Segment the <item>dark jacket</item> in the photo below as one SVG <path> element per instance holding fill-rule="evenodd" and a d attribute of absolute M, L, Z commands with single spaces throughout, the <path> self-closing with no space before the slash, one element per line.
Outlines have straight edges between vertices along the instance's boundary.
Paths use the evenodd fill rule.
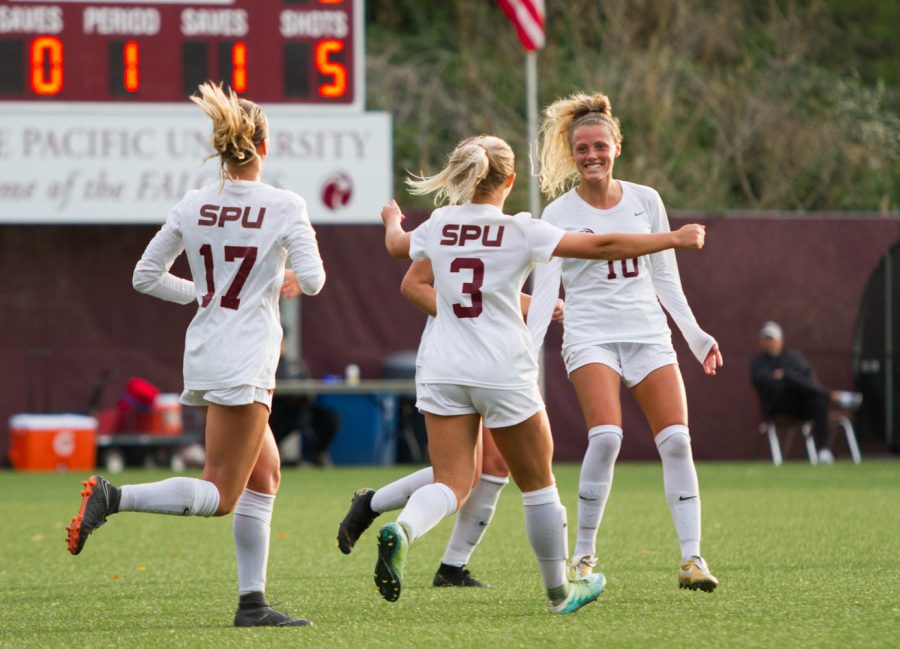
<path fill-rule="evenodd" d="M 763 353 L 752 360 L 751 367 L 751 380 L 759 395 L 761 404 L 765 413 L 771 413 L 771 409 L 776 403 L 779 397 L 788 385 L 801 385 L 816 391 L 824 390 L 819 386 L 811 366 L 801 354 L 785 349 L 778 356 L 773 356 Z M 772 374 L 779 369 L 783 370 L 784 376 L 777 380 Z"/>

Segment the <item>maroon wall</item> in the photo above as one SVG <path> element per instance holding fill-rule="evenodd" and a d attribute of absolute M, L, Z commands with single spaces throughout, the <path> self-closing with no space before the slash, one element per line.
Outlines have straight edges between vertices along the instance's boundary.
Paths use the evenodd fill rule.
<path fill-rule="evenodd" d="M 900 238 L 900 219 L 830 216 L 743 215 L 708 216 L 697 220 L 707 225 L 707 245 L 701 253 L 678 251 L 679 267 L 686 294 L 700 325 L 718 340 L 726 364 L 715 377 L 707 377 L 671 323 L 687 391 L 694 453 L 698 459 L 755 458 L 759 447 L 757 399 L 749 381 L 749 362 L 758 352 L 757 334 L 764 320 L 774 319 L 784 327 L 786 345 L 803 351 L 824 384 L 836 388 L 852 388 L 852 343 L 856 317 L 866 285 L 884 253 Z M 551 336 L 547 358 L 548 404 L 559 458 L 578 459 L 586 447 L 583 422 L 571 385 L 559 379 L 565 372 L 558 352 L 560 336 L 558 331 Z M 632 397 L 623 393 L 624 441 L 621 456 L 629 460 L 655 457 L 656 452 L 646 424 Z M 685 214 L 671 220 L 674 228 L 690 221 Z"/>
<path fill-rule="evenodd" d="M 777 319 L 784 327 L 787 344 L 801 349 L 814 365 L 823 382 L 834 387 L 850 387 L 853 328 L 863 291 L 882 254 L 900 237 L 900 218 L 804 217 L 727 215 L 702 218 L 708 226 L 708 244 L 702 252 L 678 252 L 684 289 L 701 325 L 718 339 L 727 363 L 716 378 L 706 377 L 676 332 L 675 338 L 687 389 L 697 458 L 752 458 L 757 450 L 757 405 L 748 378 L 748 365 L 756 350 L 756 333 L 764 319 Z M 28 410 L 78 411 L 85 408 L 97 378 L 105 368 L 114 373 L 105 401 L 111 402 L 125 379 L 133 374 L 146 377 L 167 391 L 179 391 L 183 334 L 193 310 L 136 294 L 130 284 L 132 268 L 156 228 L 91 226 L 0 226 L 0 359 L 0 456 L 5 455 L 8 416 Z M 415 349 L 424 317 L 402 300 L 397 290 L 406 264 L 386 257 L 380 226 L 324 226 L 317 229 L 329 279 L 321 296 L 303 299 L 303 351 L 313 374 L 340 373 L 349 362 L 361 365 L 363 376 L 379 376 L 383 359 L 394 352 Z M 560 330 L 553 326 L 547 344 L 547 399 L 560 460 L 579 460 L 585 446 L 584 424 L 558 355 Z M 626 436 L 621 456 L 630 459 L 654 457 L 655 448 L 632 398 L 623 394 Z M 673 226 L 687 221 L 673 218 Z"/>

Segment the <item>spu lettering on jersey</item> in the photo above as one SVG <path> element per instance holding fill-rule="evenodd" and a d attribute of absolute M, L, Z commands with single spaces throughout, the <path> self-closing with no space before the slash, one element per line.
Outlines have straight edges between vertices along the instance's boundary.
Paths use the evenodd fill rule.
<path fill-rule="evenodd" d="M 198 221 L 198 225 L 203 226 L 214 226 L 223 227 L 228 222 L 235 222 L 240 221 L 241 226 L 245 228 L 261 228 L 266 211 L 266 207 L 259 207 L 254 220 L 252 220 L 251 211 L 255 209 L 249 206 L 243 208 L 230 206 L 222 206 L 211 204 L 205 204 L 200 209 L 200 217 Z"/>
<path fill-rule="evenodd" d="M 468 241 L 479 241 L 486 247 L 500 247 L 505 229 L 505 225 L 495 226 L 488 225 L 484 226 L 472 224 L 446 224 L 441 231 L 443 237 L 439 243 L 445 246 L 465 246 Z M 496 231 L 491 230 L 496 227 Z"/>

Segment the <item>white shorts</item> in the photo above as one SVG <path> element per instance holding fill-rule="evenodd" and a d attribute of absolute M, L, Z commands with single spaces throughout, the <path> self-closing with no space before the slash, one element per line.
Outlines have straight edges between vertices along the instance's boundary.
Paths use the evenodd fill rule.
<path fill-rule="evenodd" d="M 585 365 L 593 363 L 601 363 L 611 368 L 621 376 L 627 387 L 634 387 L 655 370 L 668 365 L 677 365 L 677 356 L 670 342 L 665 343 L 609 343 L 577 346 L 563 351 L 563 357 L 568 374 Z"/>
<path fill-rule="evenodd" d="M 246 405 L 256 402 L 262 403 L 271 411 L 274 389 L 265 389 L 249 385 L 236 386 L 238 387 L 208 390 L 195 390 L 185 389 L 179 399 L 182 404 L 189 406 L 207 406 L 214 404 L 228 406 L 237 406 Z"/>
<path fill-rule="evenodd" d="M 544 404 L 537 386 L 519 390 L 496 389 L 452 384 L 417 383 L 417 397 L 416 406 L 420 412 L 446 416 L 452 416 L 470 414 L 481 414 L 486 427 L 490 428 L 510 426 L 521 423 L 536 413 L 544 409 Z"/>

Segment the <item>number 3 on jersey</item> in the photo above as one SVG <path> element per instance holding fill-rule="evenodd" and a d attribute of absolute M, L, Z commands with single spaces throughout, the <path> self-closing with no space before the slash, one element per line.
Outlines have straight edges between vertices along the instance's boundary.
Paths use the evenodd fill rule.
<path fill-rule="evenodd" d="M 240 307 L 239 294 L 256 260 L 258 247 L 252 246 L 231 246 L 225 245 L 224 250 L 225 262 L 232 262 L 239 258 L 243 260 L 234 279 L 220 300 L 221 307 L 236 310 Z M 199 251 L 204 260 L 206 277 L 207 291 L 202 297 L 201 308 L 208 307 L 215 293 L 213 254 L 211 244 L 204 244 Z"/>
<path fill-rule="evenodd" d="M 450 272 L 456 273 L 462 270 L 472 270 L 472 282 L 463 282 L 462 293 L 470 296 L 471 306 L 466 306 L 456 303 L 452 304 L 454 315 L 458 318 L 476 318 L 482 313 L 483 307 L 481 288 L 484 280 L 484 262 L 478 258 L 455 258 L 450 264 Z"/>

